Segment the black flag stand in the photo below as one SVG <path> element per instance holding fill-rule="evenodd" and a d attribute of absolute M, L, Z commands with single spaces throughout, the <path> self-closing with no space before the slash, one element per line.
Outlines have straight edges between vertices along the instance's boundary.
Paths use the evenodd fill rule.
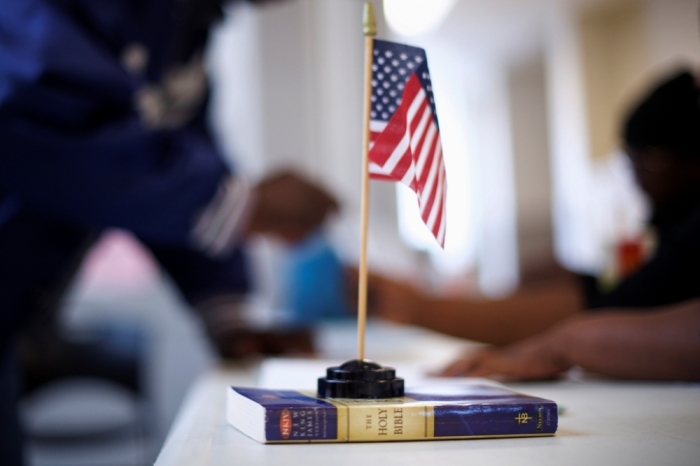
<path fill-rule="evenodd" d="M 344 363 L 340 366 L 327 368 L 327 376 L 318 379 L 318 396 L 325 398 L 353 398 L 376 399 L 399 397 L 404 396 L 404 379 L 395 377 L 395 369 L 388 367 L 384 367 L 372 361 L 355 359 Z"/>

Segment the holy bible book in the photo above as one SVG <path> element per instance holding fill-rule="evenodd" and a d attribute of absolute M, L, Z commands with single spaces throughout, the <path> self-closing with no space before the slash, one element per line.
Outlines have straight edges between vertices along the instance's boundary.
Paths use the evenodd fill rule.
<path fill-rule="evenodd" d="M 232 387 L 228 388 L 227 411 L 228 422 L 248 436 L 262 443 L 364 442 L 387 441 L 401 441 L 503 437 L 550 436 L 556 432 L 558 420 L 557 404 L 550 400 L 529 396 L 498 386 L 474 384 L 470 385 L 444 385 L 420 387 L 406 390 L 405 397 L 375 400 L 359 399 L 319 399 L 313 392 Z"/>

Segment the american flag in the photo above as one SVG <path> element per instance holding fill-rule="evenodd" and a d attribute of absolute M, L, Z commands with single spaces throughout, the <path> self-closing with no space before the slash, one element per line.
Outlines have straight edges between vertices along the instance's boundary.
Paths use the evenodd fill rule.
<path fill-rule="evenodd" d="M 369 168 L 371 179 L 398 181 L 408 186 L 417 194 L 420 211 L 423 220 L 440 245 L 444 247 L 446 224 L 446 175 L 443 162 L 438 123 L 431 83 L 425 51 L 420 48 L 374 39 L 374 48 L 371 102 Z"/>

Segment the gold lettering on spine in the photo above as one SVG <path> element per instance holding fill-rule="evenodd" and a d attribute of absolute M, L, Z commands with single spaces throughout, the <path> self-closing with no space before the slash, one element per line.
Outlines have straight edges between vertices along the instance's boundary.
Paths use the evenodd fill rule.
<path fill-rule="evenodd" d="M 330 402 L 339 407 L 338 411 L 340 420 L 341 412 L 340 405 L 346 408 L 348 429 L 347 434 L 351 441 L 376 441 L 425 439 L 428 434 L 432 435 L 432 409 L 425 407 L 424 402 L 404 397 L 392 399 L 370 400 L 329 399 Z"/>
<path fill-rule="evenodd" d="M 387 425 L 388 427 L 388 413 L 387 415 L 388 410 L 380 408 L 378 410 L 378 436 L 386 436 L 388 432 Z"/>
<path fill-rule="evenodd" d="M 394 421 L 393 423 L 394 435 L 403 435 L 403 408 L 394 408 L 393 411 L 394 416 L 393 417 Z"/>

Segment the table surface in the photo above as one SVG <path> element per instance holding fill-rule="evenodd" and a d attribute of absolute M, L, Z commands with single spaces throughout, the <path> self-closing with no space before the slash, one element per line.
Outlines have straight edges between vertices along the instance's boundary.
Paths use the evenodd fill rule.
<path fill-rule="evenodd" d="M 426 464 L 504 464 L 628 465 L 700 465 L 700 384 L 630 382 L 572 376 L 563 381 L 507 385 L 516 390 L 556 401 L 564 410 L 559 419 L 559 429 L 555 437 L 371 443 L 264 445 L 249 438 L 227 423 L 225 417 L 225 399 L 227 386 L 263 386 L 271 388 L 311 389 L 328 361 L 295 361 L 269 360 L 262 364 L 222 367 L 208 373 L 194 384 L 180 411 L 156 462 L 156 466 L 231 465 L 307 465 L 328 462 L 334 466 L 356 465 L 362 462 L 385 465 Z M 439 366 L 463 349 L 466 343 L 419 329 L 373 323 L 368 329 L 366 353 L 384 364 L 394 366 L 409 386 L 426 369 Z M 323 355 L 335 364 L 354 357 L 346 348 L 354 348 L 354 326 L 336 325 L 321 330 L 319 336 Z"/>

